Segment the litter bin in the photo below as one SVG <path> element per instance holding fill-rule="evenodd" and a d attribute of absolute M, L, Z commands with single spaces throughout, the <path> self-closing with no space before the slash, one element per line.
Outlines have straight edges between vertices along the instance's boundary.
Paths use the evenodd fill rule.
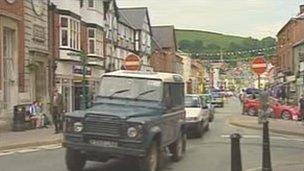
<path fill-rule="evenodd" d="M 14 106 L 14 110 L 13 125 L 13 131 L 25 131 L 26 127 L 25 126 L 25 118 L 27 105 L 16 105 L 18 106 Z"/>

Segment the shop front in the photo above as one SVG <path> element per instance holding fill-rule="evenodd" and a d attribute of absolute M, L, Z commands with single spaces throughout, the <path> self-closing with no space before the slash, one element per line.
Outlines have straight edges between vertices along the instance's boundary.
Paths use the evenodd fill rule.
<path fill-rule="evenodd" d="M 56 86 L 59 91 L 62 95 L 63 99 L 64 111 L 69 112 L 76 110 L 80 110 L 83 106 L 84 95 L 84 91 L 88 92 L 87 93 L 87 100 L 90 101 L 93 99 L 98 90 L 100 82 L 100 75 L 104 72 L 101 67 L 97 66 L 90 66 L 86 67 L 85 84 L 83 84 L 83 68 L 79 63 L 75 62 L 60 62 L 57 64 L 56 79 Z"/>

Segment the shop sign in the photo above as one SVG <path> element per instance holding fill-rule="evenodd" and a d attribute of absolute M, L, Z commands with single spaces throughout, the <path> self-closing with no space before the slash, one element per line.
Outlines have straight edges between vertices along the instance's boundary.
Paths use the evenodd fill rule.
<path fill-rule="evenodd" d="M 83 67 L 78 65 L 74 65 L 73 68 L 73 73 L 76 74 L 81 74 L 82 76 L 83 72 Z M 86 75 L 92 75 L 92 72 L 90 67 L 86 67 Z"/>

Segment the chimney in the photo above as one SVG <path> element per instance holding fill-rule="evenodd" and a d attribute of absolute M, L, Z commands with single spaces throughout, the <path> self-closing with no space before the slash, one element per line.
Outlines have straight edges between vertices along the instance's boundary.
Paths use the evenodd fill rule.
<path fill-rule="evenodd" d="M 300 14 L 303 14 L 304 12 L 304 4 L 302 5 L 300 5 Z"/>

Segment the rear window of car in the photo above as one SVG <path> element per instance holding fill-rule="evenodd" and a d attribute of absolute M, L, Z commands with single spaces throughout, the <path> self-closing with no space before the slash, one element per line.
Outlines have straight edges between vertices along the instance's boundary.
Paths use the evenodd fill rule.
<path fill-rule="evenodd" d="M 200 106 L 200 102 L 199 97 L 193 96 L 186 96 L 185 99 L 185 107 L 199 107 Z"/>
<path fill-rule="evenodd" d="M 217 92 L 213 92 L 212 95 L 213 98 L 221 98 L 222 97 L 221 93 Z"/>

